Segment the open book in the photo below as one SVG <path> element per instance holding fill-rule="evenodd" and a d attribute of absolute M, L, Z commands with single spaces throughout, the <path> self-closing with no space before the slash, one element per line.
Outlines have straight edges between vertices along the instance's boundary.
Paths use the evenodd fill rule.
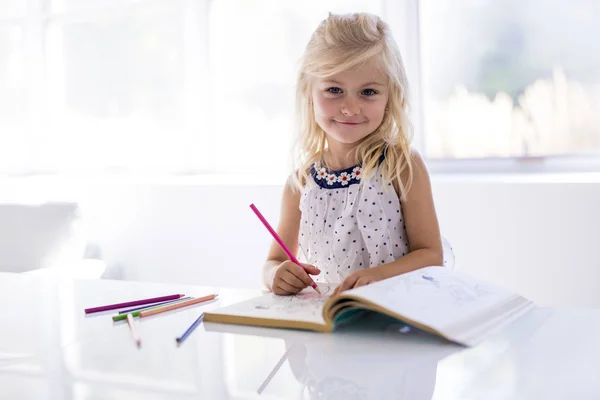
<path fill-rule="evenodd" d="M 480 281 L 444 267 L 427 267 L 331 296 L 327 293 L 333 289 L 320 284 L 321 296 L 309 287 L 295 296 L 278 296 L 271 293 L 206 313 L 203 321 L 269 327 L 288 328 L 330 332 L 342 325 L 361 322 L 366 315 L 377 313 L 402 322 L 415 328 L 432 333 L 453 342 L 467 346 L 473 346 L 485 339 L 535 306 L 532 302 L 506 289 Z"/>

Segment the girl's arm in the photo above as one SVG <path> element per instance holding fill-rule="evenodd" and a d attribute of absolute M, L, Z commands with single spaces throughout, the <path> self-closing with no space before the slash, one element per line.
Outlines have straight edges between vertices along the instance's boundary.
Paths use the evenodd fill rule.
<path fill-rule="evenodd" d="M 443 266 L 443 250 L 439 226 L 433 200 L 429 175 L 421 156 L 413 149 L 411 159 L 413 170 L 413 182 L 404 202 L 402 200 L 402 208 L 409 244 L 409 254 L 392 262 L 355 272 L 346 278 L 334 293 L 360 286 L 376 281 L 388 278 L 427 266 Z"/>
<path fill-rule="evenodd" d="M 417 151 L 413 150 L 411 156 L 413 171 L 413 182 L 404 202 L 402 200 L 402 209 L 409 245 L 409 254 L 393 262 L 380 266 L 383 279 L 428 266 L 443 266 L 443 250 L 439 225 L 433 199 L 429 174 L 422 158 Z"/>

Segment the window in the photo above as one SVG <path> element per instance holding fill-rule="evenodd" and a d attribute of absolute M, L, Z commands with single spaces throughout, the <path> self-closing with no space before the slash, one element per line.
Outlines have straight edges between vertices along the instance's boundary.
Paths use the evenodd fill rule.
<path fill-rule="evenodd" d="M 273 172 L 274 168 L 287 166 L 291 141 L 294 130 L 293 116 L 296 72 L 302 54 L 312 32 L 329 12 L 363 11 L 381 14 L 384 1 L 340 0 L 274 1 L 216 0 L 211 3 L 209 18 L 210 24 L 209 35 L 210 97 L 211 133 L 207 136 L 215 152 L 210 155 L 212 161 L 209 165 L 214 172 L 235 172 L 246 166 L 260 172 Z"/>
<path fill-rule="evenodd" d="M 27 90 L 25 70 L 25 55 L 22 44 L 24 40 L 23 33 L 23 28 L 21 24 L 11 23 L 0 24 L 0 160 L 0 169 L 18 169 L 21 162 L 17 155 L 26 152 L 26 134 L 25 123 L 27 119 Z M 0 8 L 0 12 L 6 11 Z"/>
<path fill-rule="evenodd" d="M 0 7 L 0 106 L 0 173 L 222 173 L 237 172 L 270 173 L 286 165 L 293 129 L 292 122 L 295 68 L 311 32 L 329 12 L 368 11 L 381 14 L 383 1 L 337 0 L 295 2 L 227 0 L 38 0 L 25 8 L 19 0 Z"/>
<path fill-rule="evenodd" d="M 3 0 L 0 4 L 0 15 L 2 19 L 6 19 L 18 17 L 22 17 L 25 13 L 25 6 L 26 2 L 22 0 Z"/>
<path fill-rule="evenodd" d="M 0 174 L 121 172 L 130 173 L 162 173 L 200 171 L 204 157 L 203 134 L 199 128 L 206 117 L 199 105 L 204 94 L 200 87 L 204 80 L 195 79 L 194 74 L 202 75 L 202 60 L 206 57 L 200 45 L 205 39 L 202 8 L 208 1 L 176 0 L 153 1 L 42 0 L 30 3 L 28 8 L 16 6 L 28 2 L 14 1 L 15 6 L 0 8 Z"/>
<path fill-rule="evenodd" d="M 43 169 L 66 171 L 124 168 L 136 171 L 160 172 L 186 168 L 192 160 L 193 139 L 185 121 L 182 33 L 180 27 L 182 7 L 179 1 L 164 1 L 113 9 L 98 13 L 79 12 L 51 18 L 44 31 L 48 103 L 44 141 Z M 80 3 L 67 1 L 63 6 L 69 11 L 68 5 Z"/>
<path fill-rule="evenodd" d="M 4 0 L 0 6 L 0 174 L 61 173 L 236 173 L 285 176 L 294 127 L 293 112 L 295 78 L 299 59 L 312 31 L 328 12 L 366 11 L 381 15 L 390 24 L 402 50 L 412 88 L 415 144 L 429 160 L 463 160 L 543 156 L 573 156 L 577 160 L 600 149 L 600 57 L 599 26 L 594 23 L 600 15 L 600 5 L 590 0 L 557 1 L 529 0 L 466 0 L 458 3 L 447 0 L 322 0 L 290 1 L 258 0 Z"/>
<path fill-rule="evenodd" d="M 459 2 L 447 0 L 420 1 L 421 54 L 423 90 L 422 94 L 426 156 L 431 159 L 459 159 L 573 155 L 593 152 L 600 148 L 600 41 L 600 26 L 596 23 L 600 13 L 600 3 L 588 0 L 559 1 L 533 0 L 466 0 Z"/>

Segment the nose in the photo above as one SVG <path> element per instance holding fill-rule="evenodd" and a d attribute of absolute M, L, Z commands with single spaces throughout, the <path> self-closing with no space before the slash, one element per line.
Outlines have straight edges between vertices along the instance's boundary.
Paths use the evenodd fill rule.
<path fill-rule="evenodd" d="M 350 98 L 346 99 L 342 105 L 341 110 L 342 114 L 346 116 L 351 116 L 360 114 L 361 110 L 361 108 L 359 103 L 360 102 L 355 99 Z"/>

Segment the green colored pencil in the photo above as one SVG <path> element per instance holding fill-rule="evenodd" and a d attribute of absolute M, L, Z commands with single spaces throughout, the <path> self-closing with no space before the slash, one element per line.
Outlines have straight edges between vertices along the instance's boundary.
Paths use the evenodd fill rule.
<path fill-rule="evenodd" d="M 130 314 L 134 317 L 139 317 L 139 314 L 143 311 L 144 311 L 164 306 L 164 304 L 161 304 L 157 305 L 153 305 L 153 306 L 142 309 L 136 311 L 131 313 L 121 314 L 114 315 L 112 318 L 114 322 L 118 321 L 125 320 L 127 319 L 127 315 Z M 191 299 L 191 297 L 184 297 L 170 303 L 168 304 L 180 303 L 178 302 L 186 301 Z"/>

